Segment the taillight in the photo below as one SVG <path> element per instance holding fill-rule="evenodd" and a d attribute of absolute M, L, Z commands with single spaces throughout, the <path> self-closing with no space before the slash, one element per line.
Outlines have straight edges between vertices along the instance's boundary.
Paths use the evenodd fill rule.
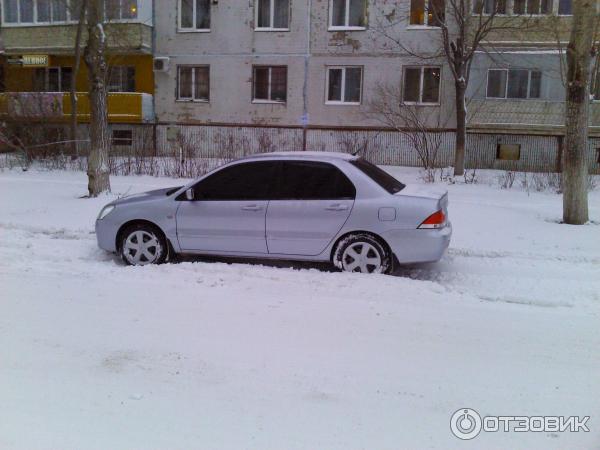
<path fill-rule="evenodd" d="M 441 228 L 445 225 L 446 221 L 446 217 L 443 211 L 440 210 L 430 215 L 427 219 L 426 218 L 418 228 L 421 229 L 432 229 Z"/>

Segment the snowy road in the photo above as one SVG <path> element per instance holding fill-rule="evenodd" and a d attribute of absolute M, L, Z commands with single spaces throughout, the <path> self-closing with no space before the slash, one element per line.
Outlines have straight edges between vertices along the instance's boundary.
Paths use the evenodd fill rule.
<path fill-rule="evenodd" d="M 368 276 L 256 265 L 195 262 L 132 269 L 96 248 L 92 221 L 107 199 L 79 199 L 86 189 L 84 174 L 4 171 L 0 177 L 0 449 L 412 449 L 600 448 L 600 225 L 573 227 L 559 225 L 561 198 L 556 195 L 501 190 L 485 184 L 450 186 L 450 216 L 456 232 L 447 256 L 438 264 L 403 268 L 394 276 Z M 473 408 L 482 415 L 589 415 L 589 433 L 482 433 L 472 441 L 461 441 L 450 433 L 450 415 L 461 407 Z M 181 184 L 177 181 L 144 177 L 114 178 L 115 194 Z M 600 191 L 591 194 L 591 219 L 600 223 Z M 402 180 L 414 181 L 414 169 L 393 169 Z"/>

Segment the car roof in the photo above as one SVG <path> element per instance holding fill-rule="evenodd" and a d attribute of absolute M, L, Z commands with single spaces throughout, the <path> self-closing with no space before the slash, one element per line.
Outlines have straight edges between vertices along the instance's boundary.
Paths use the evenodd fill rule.
<path fill-rule="evenodd" d="M 348 161 L 354 160 L 359 158 L 359 156 L 349 154 L 340 152 L 312 151 L 280 151 L 276 152 L 262 153 L 247 156 L 239 160 L 248 160 L 258 158 L 280 159 L 295 158 L 301 158 L 314 159 L 329 160 L 336 159 Z"/>

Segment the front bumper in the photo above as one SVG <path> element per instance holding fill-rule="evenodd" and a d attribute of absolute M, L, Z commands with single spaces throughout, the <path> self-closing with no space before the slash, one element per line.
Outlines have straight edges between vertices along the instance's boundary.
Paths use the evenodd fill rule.
<path fill-rule="evenodd" d="M 102 220 L 96 220 L 95 229 L 98 247 L 109 252 L 116 252 L 116 237 L 118 230 L 118 224 L 110 221 L 110 214 Z"/>
<path fill-rule="evenodd" d="M 383 237 L 391 248 L 399 263 L 415 263 L 436 262 L 440 260 L 447 249 L 451 240 L 452 230 L 452 226 L 449 221 L 446 227 L 438 229 L 424 229 L 404 230 L 406 229 L 393 230 L 383 233 Z"/>

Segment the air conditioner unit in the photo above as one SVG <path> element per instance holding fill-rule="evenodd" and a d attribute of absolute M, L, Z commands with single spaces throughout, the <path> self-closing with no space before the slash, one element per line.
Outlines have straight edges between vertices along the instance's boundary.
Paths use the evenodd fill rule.
<path fill-rule="evenodd" d="M 169 67 L 170 59 L 169 57 L 155 57 L 153 63 L 153 70 L 156 72 L 167 72 L 169 71 Z"/>

